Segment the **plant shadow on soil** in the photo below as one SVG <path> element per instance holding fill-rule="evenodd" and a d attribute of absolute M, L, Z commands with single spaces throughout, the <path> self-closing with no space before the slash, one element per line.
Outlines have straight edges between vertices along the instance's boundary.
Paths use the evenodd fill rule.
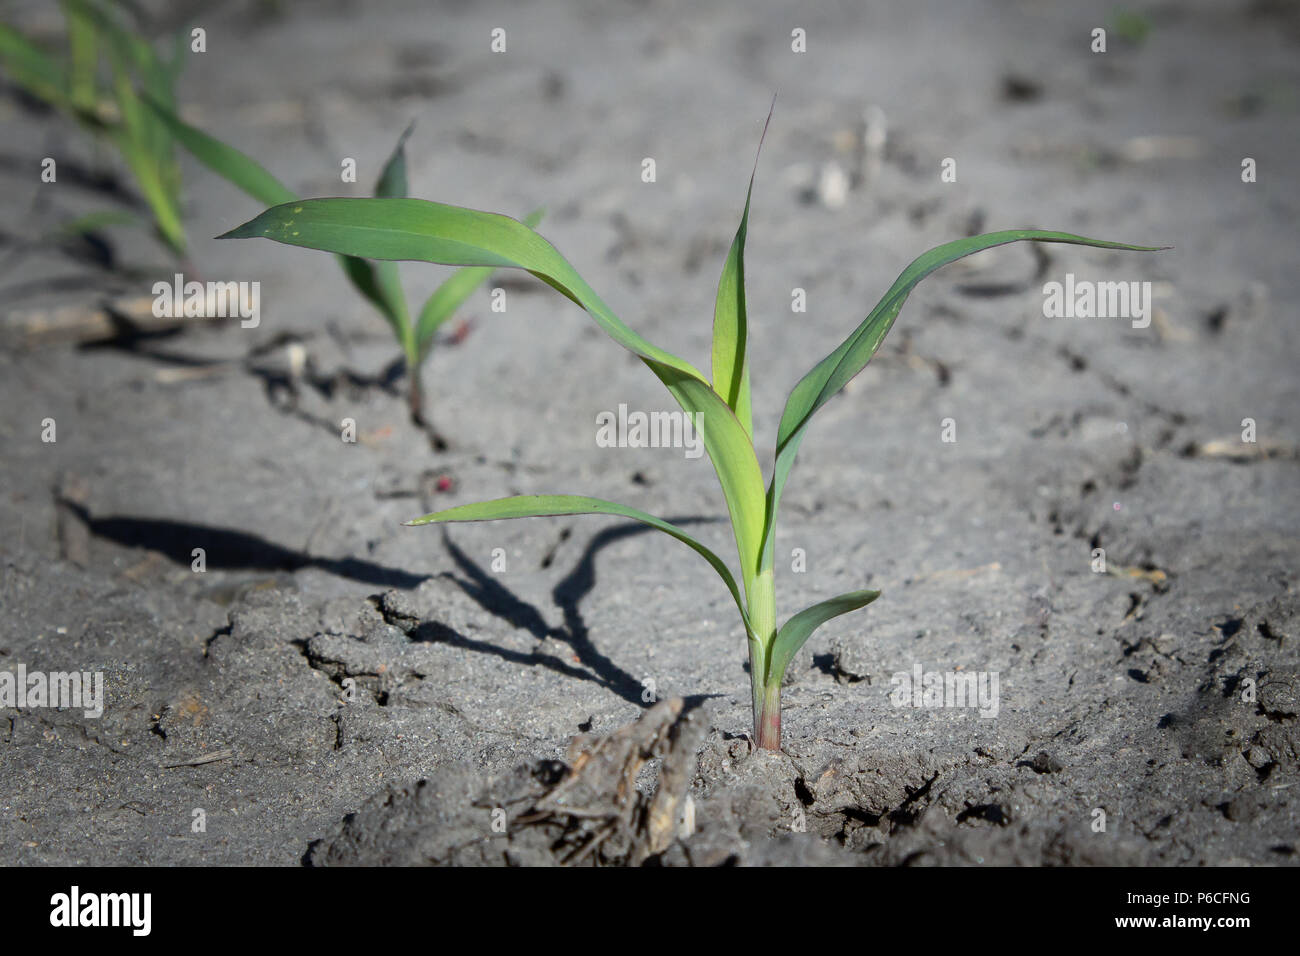
<path fill-rule="evenodd" d="M 160 554 L 179 565 L 188 566 L 193 561 L 192 549 L 203 548 L 209 569 L 231 571 L 295 571 L 307 568 L 317 568 L 338 576 L 378 587 L 412 589 L 428 579 L 429 575 L 418 575 L 354 557 L 338 559 L 312 556 L 280 545 L 245 531 L 174 520 L 129 516 L 93 517 L 83 505 L 64 499 L 59 504 L 82 522 L 93 536 L 130 548 L 143 548 Z"/>
<path fill-rule="evenodd" d="M 517 629 L 527 630 L 540 643 L 552 637 L 568 645 L 581 668 L 553 658 L 508 650 L 491 643 L 468 638 L 435 621 L 424 621 L 407 630 L 412 640 L 447 643 L 470 651 L 489 653 L 515 663 L 545 666 L 570 678 L 593 681 L 628 702 L 642 706 L 642 683 L 596 648 L 580 608 L 581 601 L 597 587 L 596 558 L 603 549 L 626 538 L 654 530 L 640 525 L 620 525 L 601 531 L 591 538 L 575 566 L 555 587 L 551 593 L 565 620 L 562 627 L 549 627 L 538 607 L 525 601 L 476 563 L 443 532 L 444 546 L 461 573 L 445 572 L 441 575 L 456 584 L 484 610 Z M 181 566 L 191 565 L 194 548 L 203 548 L 208 568 L 225 571 L 296 571 L 312 567 L 343 578 L 383 588 L 413 590 L 434 575 L 420 575 L 357 558 L 325 558 L 284 547 L 252 533 L 191 522 L 123 515 L 95 517 L 83 504 L 61 497 L 58 503 L 95 537 L 124 547 L 150 550 Z M 676 517 L 669 520 L 680 526 L 718 521 L 710 517 Z"/>
<path fill-rule="evenodd" d="M 642 683 L 594 647 L 579 604 L 596 586 L 596 556 L 606 547 L 623 539 L 655 530 L 641 525 L 620 525 L 601 531 L 591 538 L 575 566 L 552 590 L 552 597 L 564 616 L 564 626 L 551 628 L 536 606 L 521 599 L 476 563 L 452 541 L 444 528 L 443 543 L 462 574 L 444 573 L 485 610 L 516 628 L 527 630 L 540 642 L 553 638 L 569 646 L 576 661 L 586 668 L 573 667 L 558 659 L 510 651 L 486 642 L 469 639 L 436 622 L 423 622 L 411 632 L 412 639 L 445 642 L 469 650 L 492 654 L 517 663 L 537 664 L 539 660 L 547 667 L 566 676 L 596 682 L 629 703 L 644 707 Z M 705 517 L 667 518 L 676 525 L 699 524 L 718 520 Z"/>

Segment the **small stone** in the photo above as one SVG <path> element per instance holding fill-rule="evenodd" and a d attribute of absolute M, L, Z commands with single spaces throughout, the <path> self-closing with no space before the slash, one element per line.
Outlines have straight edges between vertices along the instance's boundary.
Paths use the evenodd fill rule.
<path fill-rule="evenodd" d="M 1244 755 L 1246 760 L 1254 769 L 1258 770 L 1272 763 L 1272 758 L 1266 750 L 1258 746 L 1254 746 L 1247 750 Z"/>
<path fill-rule="evenodd" d="M 1046 751 L 1040 751 L 1034 758 L 1030 765 L 1035 772 L 1041 774 L 1057 773 L 1064 770 L 1064 765 L 1057 758 Z"/>

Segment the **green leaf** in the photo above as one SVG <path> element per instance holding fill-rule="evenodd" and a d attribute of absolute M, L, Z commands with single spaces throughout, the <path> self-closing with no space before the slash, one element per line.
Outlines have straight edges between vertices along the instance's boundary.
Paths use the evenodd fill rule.
<path fill-rule="evenodd" d="M 380 274 L 377 268 L 378 264 L 354 256 L 338 255 L 336 259 L 354 288 L 375 307 L 392 329 L 395 336 L 402 345 L 405 353 L 406 343 L 403 327 L 390 305 L 388 298 L 389 292 L 381 286 Z M 391 282 L 391 275 L 386 281 Z"/>
<path fill-rule="evenodd" d="M 271 205 L 291 202 L 296 199 L 296 195 L 261 165 L 239 150 L 222 142 L 182 120 L 171 110 L 145 95 L 141 100 L 183 147 L 208 168 L 256 200 Z"/>
<path fill-rule="evenodd" d="M 0 59 L 13 82 L 32 95 L 59 109 L 71 110 L 67 80 L 61 65 L 49 57 L 38 47 L 8 25 L 0 24 Z"/>
<path fill-rule="evenodd" d="M 264 167 L 246 154 L 182 120 L 172 110 L 145 95 L 141 100 L 179 143 L 208 168 L 253 198 L 268 205 L 276 205 L 296 202 L 297 196 Z M 372 303 L 390 325 L 399 341 L 406 346 L 404 329 L 409 325 L 409 317 L 404 324 L 393 304 L 395 273 L 385 276 L 380 275 L 373 264 L 354 257 L 337 256 L 340 266 L 349 280 L 362 296 Z M 398 283 L 396 293 L 402 315 L 405 315 L 405 302 Z"/>
<path fill-rule="evenodd" d="M 95 0 L 62 0 L 68 16 L 87 23 L 104 39 L 114 70 L 118 104 L 138 155 L 138 162 L 146 162 L 153 168 L 152 177 L 166 194 L 166 204 L 178 212 L 180 197 L 179 167 L 176 163 L 171 136 L 154 114 L 140 108 L 135 86 L 136 79 L 144 92 L 168 108 L 174 108 L 171 71 L 156 54 L 150 42 L 122 25 L 117 14 Z M 124 97 L 118 75 L 126 74 L 130 97 Z M 159 229 L 167 235 L 169 231 L 166 214 L 159 216 Z"/>
<path fill-rule="evenodd" d="M 369 259 L 426 261 L 459 266 L 513 267 L 530 271 L 591 313 L 612 338 L 639 355 L 699 376 L 694 368 L 677 357 L 654 346 L 625 326 L 544 238 L 511 217 L 416 199 L 334 199 L 308 199 L 272 208 L 219 238 L 266 238 L 287 244 L 358 256 Z"/>
<path fill-rule="evenodd" d="M 796 384 L 787 400 L 778 429 L 775 466 L 767 497 L 761 567 L 770 568 L 774 559 L 775 525 L 781 495 L 811 417 L 866 366 L 880 346 L 911 291 L 924 278 L 939 268 L 958 259 L 995 246 L 1024 240 L 1062 243 L 1132 251 L 1158 251 L 1164 247 L 1139 246 L 1088 238 L 1066 233 L 1034 230 L 1008 230 L 956 240 L 931 249 L 912 262 L 867 317 L 840 346 L 820 362 Z"/>
<path fill-rule="evenodd" d="M 190 54 L 190 47 L 192 39 L 191 30 L 187 25 L 178 29 L 173 37 L 171 59 L 164 65 L 173 85 L 183 71 Z"/>
<path fill-rule="evenodd" d="M 734 412 L 751 440 L 753 435 L 750 375 L 747 354 L 747 339 L 748 335 L 744 264 L 744 248 L 746 243 L 748 219 L 757 164 L 756 156 L 740 224 L 723 267 L 715 302 L 712 348 L 713 387 Z M 772 114 L 770 109 L 758 147 L 760 153 Z"/>
<path fill-rule="evenodd" d="M 122 210 L 104 210 L 90 213 L 59 225 L 52 234 L 56 236 L 76 236 L 89 234 L 108 227 L 126 225 L 138 226 L 143 222 L 136 214 Z"/>
<path fill-rule="evenodd" d="M 260 164 L 244 153 L 180 119 L 173 111 L 146 96 L 141 99 L 166 127 L 179 143 L 207 167 L 255 199 L 270 206 L 296 202 L 297 195 Z M 344 273 L 361 295 L 373 304 L 393 329 L 394 333 L 403 344 L 409 319 L 404 323 L 399 315 L 405 315 L 405 301 L 396 278 L 394 265 L 388 264 L 390 275 L 381 275 L 373 264 L 354 257 L 337 256 Z M 386 173 L 401 155 L 404 134 L 386 167 Z"/>
<path fill-rule="evenodd" d="M 761 473 L 749 437 L 729 406 L 691 363 L 655 346 L 623 323 L 546 239 L 511 217 L 416 199 L 315 199 L 271 208 L 221 238 L 268 238 L 287 244 L 377 259 L 432 261 L 446 265 L 519 268 L 528 271 L 586 310 L 609 336 L 643 360 L 688 413 L 699 414 L 702 439 L 723 488 L 746 583 L 754 575 L 760 552 L 764 515 L 764 493 Z"/>
<path fill-rule="evenodd" d="M 69 95 L 73 108 L 85 114 L 94 114 L 98 99 L 96 77 L 99 57 L 97 35 L 94 24 L 79 12 L 76 5 L 65 2 L 64 9 L 67 26 L 69 55 L 68 78 Z"/>
<path fill-rule="evenodd" d="M 373 271 L 374 285 L 379 297 L 376 303 L 393 328 L 405 354 L 409 368 L 414 368 L 419 363 L 419 353 L 414 339 L 409 310 L 397 263 L 392 261 L 364 262 Z M 358 270 L 349 263 L 347 270 L 350 278 Z"/>
<path fill-rule="evenodd" d="M 456 271 L 438 287 L 426 302 L 417 321 L 417 342 L 421 358 L 427 354 L 437 331 L 459 308 L 480 285 L 488 279 L 493 272 L 492 268 L 466 267 Z M 544 209 L 536 209 L 522 221 L 530 228 L 535 228 L 544 216 Z"/>
<path fill-rule="evenodd" d="M 66 15 L 77 17 L 92 25 L 99 35 L 124 58 L 130 67 L 144 71 L 150 69 L 157 60 L 148 41 L 122 25 L 117 15 L 108 10 L 97 0 L 61 0 Z"/>
<path fill-rule="evenodd" d="M 392 261 L 368 263 L 374 280 L 373 287 L 379 298 L 373 299 L 392 326 L 402 346 L 409 368 L 414 369 L 419 362 L 420 356 L 411 322 L 409 308 L 397 263 Z M 375 188 L 375 196 L 382 198 L 405 198 L 408 190 L 405 151 L 405 143 L 415 126 L 412 122 L 400 136 L 382 171 Z M 357 267 L 349 265 L 347 269 L 350 277 L 361 270 Z"/>
<path fill-rule="evenodd" d="M 736 582 L 726 564 L 712 551 L 679 527 L 640 510 L 598 498 L 570 495 L 524 495 L 453 507 L 405 522 L 409 527 L 436 523 L 484 521 L 514 518 L 595 514 L 619 516 L 633 519 L 665 532 L 688 546 L 705 558 L 723 580 L 731 594 L 748 629 L 748 616 Z"/>
<path fill-rule="evenodd" d="M 159 156 L 152 141 L 151 114 L 145 112 L 133 86 L 125 43 L 110 42 L 107 47 L 112 70 L 114 91 L 122 118 L 122 125 L 112 131 L 112 137 L 132 171 L 153 214 L 158 231 L 170 247 L 178 253 L 184 253 L 185 235 L 180 217 L 178 197 L 169 184 L 167 171 L 159 162 Z"/>
<path fill-rule="evenodd" d="M 382 198 L 405 198 L 408 193 L 408 185 L 404 145 L 414 128 L 413 121 L 401 135 L 382 171 L 374 191 L 374 196 Z"/>
<path fill-rule="evenodd" d="M 830 619 L 865 606 L 877 598 L 881 592 L 872 590 L 857 590 L 814 604 L 791 617 L 779 630 L 769 658 L 765 684 L 779 683 L 793 657 L 817 628 Z"/>

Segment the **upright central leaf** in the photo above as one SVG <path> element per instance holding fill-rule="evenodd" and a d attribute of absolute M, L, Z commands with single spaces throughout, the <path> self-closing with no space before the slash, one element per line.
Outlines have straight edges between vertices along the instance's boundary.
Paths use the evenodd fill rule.
<path fill-rule="evenodd" d="M 419 352 L 398 265 L 390 260 L 371 264 L 354 258 L 346 264 L 347 271 L 364 283 L 364 271 L 368 269 L 373 271 L 374 289 L 378 297 L 380 309 L 391 322 L 406 355 L 408 368 L 413 371 L 419 360 Z M 413 123 L 404 130 L 389 157 L 376 184 L 374 194 L 381 198 L 406 198 L 408 187 L 405 153 L 405 144 L 413 129 Z"/>
<path fill-rule="evenodd" d="M 712 346 L 713 387 L 734 412 L 751 441 L 753 432 L 750 377 L 747 350 L 748 329 L 744 277 L 744 248 L 753 182 L 752 176 L 741 222 L 732 244 L 721 275 L 716 297 Z"/>
<path fill-rule="evenodd" d="M 748 342 L 747 308 L 745 290 L 744 251 L 747 238 L 748 219 L 758 159 L 756 155 L 740 224 L 732 243 L 720 278 L 715 305 L 712 347 L 712 368 L 714 389 L 734 412 L 752 442 L 753 433 L 750 376 L 747 350 Z M 772 115 L 770 110 L 759 143 L 760 153 Z"/>

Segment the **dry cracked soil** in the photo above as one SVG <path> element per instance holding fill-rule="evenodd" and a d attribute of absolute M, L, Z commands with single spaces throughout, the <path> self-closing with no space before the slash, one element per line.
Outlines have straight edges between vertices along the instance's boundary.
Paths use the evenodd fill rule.
<path fill-rule="evenodd" d="M 0 705 L 0 864 L 103 864 L 1295 864 L 1300 827 L 1300 634 L 1295 223 L 1300 212 L 1300 7 L 1282 2 L 1133 3 L 1137 18 L 1116 20 L 1112 4 L 982 0 L 960 3 L 595 3 L 249 2 L 165 5 L 158 29 L 201 23 L 209 50 L 189 57 L 178 90 L 188 118 L 255 156 L 301 195 L 364 195 L 406 124 L 412 195 L 515 214 L 546 205 L 542 231 L 632 327 L 701 366 L 708 362 L 713 297 L 771 96 L 779 96 L 757 172 L 746 261 L 760 460 L 769 461 L 782 401 L 797 379 L 853 329 L 913 255 L 960 235 L 1025 225 L 1174 247 L 1158 255 L 1013 244 L 950 266 L 917 288 L 874 362 L 816 420 L 787 490 L 777 546 L 781 612 L 860 586 L 882 590 L 880 600 L 819 630 L 790 667 L 781 753 L 752 749 L 744 638 L 727 593 L 701 560 L 669 539 L 614 519 L 582 517 L 411 529 L 400 522 L 449 505 L 531 491 L 597 494 L 681 520 L 721 554 L 733 550 L 712 468 L 679 449 L 597 448 L 595 419 L 603 410 L 672 408 L 659 383 L 570 303 L 525 275 L 498 273 L 505 312 L 480 289 L 432 354 L 424 385 L 442 449 L 408 419 L 389 332 L 324 254 L 260 242 L 214 241 L 262 207 L 185 158 L 188 271 L 205 279 L 261 282 L 260 325 L 216 321 L 145 330 L 118 314 L 181 268 L 141 230 L 118 228 L 75 242 L 57 227 L 91 211 L 139 206 L 111 152 L 6 86 L 0 99 L 0 313 L 0 672 L 102 672 L 105 710 Z M 1077 280 L 1150 282 L 1150 322 L 1044 316 L 1044 283 Z M 998 676 L 997 708 L 914 706 L 891 691 L 914 670 Z M 107 313 L 106 332 L 31 340 L 34 322 Z M 13 23 L 55 37 L 54 4 L 14 3 Z M 408 262 L 401 271 L 416 302 L 446 270 Z M 59 159 L 57 184 L 39 181 L 44 156 Z M 1096 26 L 1109 27 L 1106 53 L 1089 49 Z M 343 159 L 356 159 L 358 183 L 339 182 Z M 492 28 L 506 29 L 507 52 L 491 52 Z"/>

